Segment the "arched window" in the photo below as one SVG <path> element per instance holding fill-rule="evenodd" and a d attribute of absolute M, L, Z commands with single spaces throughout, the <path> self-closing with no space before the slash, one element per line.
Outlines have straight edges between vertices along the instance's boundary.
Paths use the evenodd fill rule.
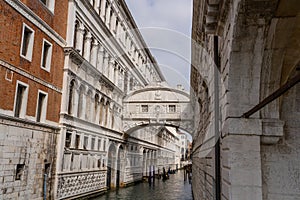
<path fill-rule="evenodd" d="M 95 94 L 94 101 L 94 112 L 93 121 L 95 122 L 96 121 L 96 117 L 98 113 L 99 99 L 99 95 L 97 94 Z"/>
<path fill-rule="evenodd" d="M 107 126 L 108 120 L 109 120 L 108 117 L 109 112 L 108 114 L 109 110 L 110 103 L 111 102 L 107 101 L 105 107 L 105 119 L 104 126 Z"/>
<path fill-rule="evenodd" d="M 68 114 L 71 115 L 73 114 L 73 103 L 74 99 L 75 87 L 75 81 L 74 79 L 70 82 L 69 89 L 68 104 Z"/>
<path fill-rule="evenodd" d="M 86 40 L 88 33 L 88 32 L 85 28 L 83 36 L 82 49 L 82 54 L 80 55 L 84 56 L 88 50 L 89 52 L 90 50 L 91 49 L 86 49 L 85 46 Z"/>
<path fill-rule="evenodd" d="M 104 110 L 104 98 L 101 98 L 100 103 L 100 107 L 99 120 L 99 124 L 102 124 L 104 122 L 103 118 L 105 117 L 103 116 Z"/>
<path fill-rule="evenodd" d="M 111 115 L 111 121 L 112 119 L 111 124 L 111 128 L 113 129 L 114 128 L 114 124 L 115 116 L 114 116 L 116 108 L 114 105 L 113 108 Z"/>

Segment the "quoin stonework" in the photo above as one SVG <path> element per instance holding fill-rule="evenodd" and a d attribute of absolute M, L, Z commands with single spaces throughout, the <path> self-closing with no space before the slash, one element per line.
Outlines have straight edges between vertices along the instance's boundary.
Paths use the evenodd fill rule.
<path fill-rule="evenodd" d="M 191 98 L 193 106 L 198 114 L 195 117 L 195 127 L 193 147 L 193 193 L 195 199 L 219 199 L 268 200 L 299 199 L 300 195 L 299 182 L 299 149 L 300 139 L 299 134 L 300 128 L 299 101 L 300 90 L 299 86 L 300 74 L 299 70 L 300 54 L 299 20 L 300 8 L 299 3 L 295 1 L 267 0 L 260 1 L 238 0 L 214 0 L 202 1 L 194 0 L 193 14 L 191 83 L 193 96 Z"/>

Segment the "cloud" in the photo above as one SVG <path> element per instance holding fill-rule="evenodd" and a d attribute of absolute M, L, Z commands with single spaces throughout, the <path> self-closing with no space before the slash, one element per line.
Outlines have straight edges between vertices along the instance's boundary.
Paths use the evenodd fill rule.
<path fill-rule="evenodd" d="M 177 84 L 182 84 L 187 89 L 189 88 L 190 62 L 190 44 L 192 11 L 192 0 L 125 0 L 136 22 L 137 23 L 146 42 L 161 67 L 164 74 L 167 80 L 171 86 L 175 86 Z M 142 29 L 146 27 L 153 27 L 150 29 Z M 174 71 L 171 74 L 170 71 Z"/>

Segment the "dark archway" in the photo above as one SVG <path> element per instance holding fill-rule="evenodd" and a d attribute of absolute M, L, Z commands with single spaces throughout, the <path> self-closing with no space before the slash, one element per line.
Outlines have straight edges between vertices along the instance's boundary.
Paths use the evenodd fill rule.
<path fill-rule="evenodd" d="M 143 151 L 143 169 L 142 167 L 143 172 L 142 170 L 143 177 L 146 176 L 146 171 L 147 167 L 146 169 L 147 165 L 146 167 L 147 154 L 145 148 Z"/>
<path fill-rule="evenodd" d="M 121 145 L 118 150 L 117 166 L 116 177 L 116 187 L 118 187 L 122 186 L 123 181 L 121 176 L 121 172 L 123 168 L 124 152 L 123 146 Z"/>
<path fill-rule="evenodd" d="M 107 169 L 107 182 L 106 180 L 107 189 L 110 189 L 115 186 L 114 185 L 113 181 L 115 176 L 115 168 L 116 152 L 116 148 L 114 144 L 111 144 L 108 151 Z"/>

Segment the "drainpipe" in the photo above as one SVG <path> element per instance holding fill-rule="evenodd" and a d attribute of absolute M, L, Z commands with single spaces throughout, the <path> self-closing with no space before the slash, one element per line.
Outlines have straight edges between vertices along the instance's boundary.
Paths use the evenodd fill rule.
<path fill-rule="evenodd" d="M 218 40 L 218 36 L 214 36 L 214 60 L 215 64 L 214 71 L 214 81 L 215 99 L 214 104 L 215 110 L 214 109 L 215 118 L 215 136 L 216 140 L 215 149 L 215 199 L 217 200 L 221 200 L 221 182 L 220 171 L 221 173 L 220 164 L 220 142 L 219 123 L 219 76 L 220 66 L 219 57 Z"/>
<path fill-rule="evenodd" d="M 44 200 L 48 199 L 47 198 L 47 175 L 45 172 L 44 177 Z"/>

